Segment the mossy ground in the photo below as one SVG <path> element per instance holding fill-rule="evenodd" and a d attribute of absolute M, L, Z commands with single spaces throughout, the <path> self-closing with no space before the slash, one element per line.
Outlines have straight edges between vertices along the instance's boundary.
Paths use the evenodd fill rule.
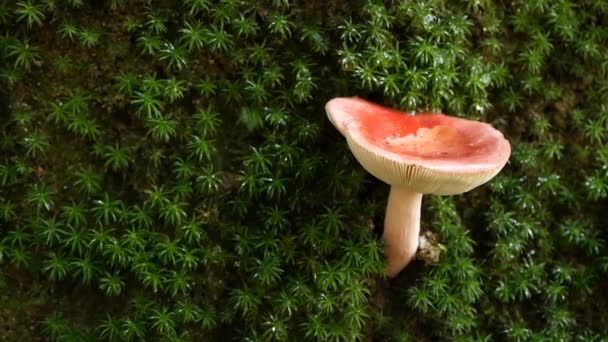
<path fill-rule="evenodd" d="M 11 341 L 211 341 L 215 340 L 420 341 L 604 341 L 608 340 L 606 214 L 608 191 L 608 5 L 607 1 L 379 1 L 199 0 L 167 1 L 0 0 L 0 293 L 0 339 Z M 432 231 L 445 249 L 436 263 L 415 262 L 393 280 L 384 279 L 380 235 L 388 187 L 361 170 L 339 133 L 329 124 L 322 107 L 331 97 L 355 95 L 406 111 L 440 110 L 450 114 L 489 122 L 504 132 L 514 148 L 509 164 L 494 181 L 469 193 L 452 197 L 424 196 L 421 228 Z"/>

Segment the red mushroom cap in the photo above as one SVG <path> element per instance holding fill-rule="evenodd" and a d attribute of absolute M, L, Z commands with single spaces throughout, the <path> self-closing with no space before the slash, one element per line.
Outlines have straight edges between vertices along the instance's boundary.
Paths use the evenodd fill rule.
<path fill-rule="evenodd" d="M 470 190 L 490 180 L 504 167 L 510 155 L 510 145 L 501 132 L 493 128 L 490 124 L 448 116 L 438 113 L 426 113 L 411 115 L 357 98 L 335 98 L 327 103 L 326 108 L 329 119 L 346 138 L 350 149 L 361 164 L 371 174 L 389 184 L 404 187 L 414 192 L 444 195 L 459 194 Z"/>

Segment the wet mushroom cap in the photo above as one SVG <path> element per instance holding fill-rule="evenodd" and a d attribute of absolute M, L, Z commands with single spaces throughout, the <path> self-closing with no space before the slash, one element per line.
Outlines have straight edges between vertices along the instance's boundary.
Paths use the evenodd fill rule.
<path fill-rule="evenodd" d="M 438 113 L 426 113 L 411 115 L 392 109 L 380 106 L 358 98 L 336 98 L 327 103 L 326 108 L 330 121 L 344 135 L 353 154 L 363 167 L 374 176 L 388 184 L 403 187 L 410 191 L 425 194 L 452 195 L 466 192 L 492 179 L 505 165 L 511 153 L 510 145 L 501 132 L 493 128 L 490 124 L 448 116 Z"/>

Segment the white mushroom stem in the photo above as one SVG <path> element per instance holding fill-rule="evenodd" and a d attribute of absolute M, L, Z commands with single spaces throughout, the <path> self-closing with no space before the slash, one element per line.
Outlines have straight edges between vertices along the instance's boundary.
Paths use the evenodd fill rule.
<path fill-rule="evenodd" d="M 383 239 L 385 246 L 385 254 L 387 262 L 386 274 L 390 277 L 394 277 L 412 260 L 416 253 L 419 243 L 420 221 L 422 194 L 408 191 L 406 189 L 396 186 L 391 186 L 385 215 Z"/>

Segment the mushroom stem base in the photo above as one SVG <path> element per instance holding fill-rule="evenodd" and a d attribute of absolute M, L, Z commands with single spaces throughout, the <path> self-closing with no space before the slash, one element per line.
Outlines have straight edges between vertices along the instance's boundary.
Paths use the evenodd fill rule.
<path fill-rule="evenodd" d="M 412 260 L 416 253 L 419 243 L 420 221 L 422 194 L 407 191 L 397 186 L 392 186 L 390 192 L 387 205 L 385 217 L 383 238 L 387 265 L 386 274 L 390 277 L 394 277 Z"/>

